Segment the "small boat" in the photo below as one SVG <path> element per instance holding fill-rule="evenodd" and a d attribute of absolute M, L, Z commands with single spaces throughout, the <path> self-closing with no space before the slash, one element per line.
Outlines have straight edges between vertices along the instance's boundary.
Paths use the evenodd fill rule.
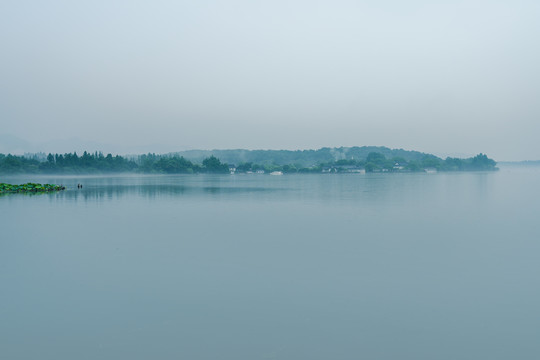
<path fill-rule="evenodd" d="M 281 171 L 274 171 L 269 174 L 271 175 L 283 175 L 283 172 Z"/>

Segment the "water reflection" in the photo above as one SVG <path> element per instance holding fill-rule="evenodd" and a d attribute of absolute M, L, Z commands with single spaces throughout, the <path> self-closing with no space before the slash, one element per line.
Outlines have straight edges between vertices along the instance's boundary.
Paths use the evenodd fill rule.
<path fill-rule="evenodd" d="M 175 196 L 186 196 L 210 194 L 215 195 L 236 195 L 240 196 L 246 194 L 275 192 L 284 190 L 284 189 L 260 187 L 238 187 L 216 186 L 194 186 L 182 185 L 160 184 L 142 184 L 140 185 L 116 185 L 94 186 L 88 186 L 78 190 L 68 190 L 60 194 L 61 197 L 71 200 L 101 200 L 106 199 L 121 198 L 134 195 L 146 198 L 168 197 Z"/>
<path fill-rule="evenodd" d="M 60 193 L 29 196 L 17 194 L 0 198 L 0 280 L 2 295 L 0 337 L 3 359 L 53 358 L 61 360 L 79 358 L 98 359 L 218 359 L 332 359 L 430 359 L 479 358 L 484 359 L 539 358 L 537 335 L 540 294 L 537 287 L 539 241 L 538 209 L 540 172 L 532 176 L 501 171 L 497 174 L 402 174 L 263 176 L 142 176 L 42 179 L 38 182 L 64 183 L 69 189 Z M 10 182 L 36 181 L 29 178 Z"/>
<path fill-rule="evenodd" d="M 467 173 L 423 175 L 422 174 L 314 175 L 256 176 L 202 175 L 148 176 L 132 175 L 128 176 L 86 177 L 77 176 L 67 177 L 16 178 L 10 179 L 12 183 L 31 181 L 64 184 L 68 190 L 55 194 L 45 194 L 51 201 L 61 199 L 73 201 L 94 201 L 120 199 L 130 195 L 150 199 L 161 198 L 188 197 L 204 199 L 251 199 L 255 201 L 268 200 L 288 201 L 293 199 L 308 202 L 360 204 L 361 203 L 377 206 L 381 204 L 410 205 L 417 203 L 422 199 L 422 206 L 433 206 L 447 202 L 466 201 L 471 197 L 476 198 L 481 201 L 489 195 L 491 179 L 499 174 Z M 427 192 L 436 195 L 428 198 L 418 198 L 420 192 Z M 76 189 L 79 183 L 83 184 L 83 189 Z"/>

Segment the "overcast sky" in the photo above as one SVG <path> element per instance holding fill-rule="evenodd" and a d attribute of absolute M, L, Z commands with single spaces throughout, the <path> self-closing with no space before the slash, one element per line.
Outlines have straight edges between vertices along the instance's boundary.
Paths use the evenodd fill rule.
<path fill-rule="evenodd" d="M 0 132 L 38 143 L 74 138 L 130 149 L 146 144 L 164 145 L 178 149 L 201 148 L 297 149 L 330 146 L 378 145 L 417 150 L 443 155 L 485 153 L 498 160 L 540 159 L 540 0 L 476 1 L 371 0 L 367 1 L 257 1 L 253 0 L 207 1 L 0 1 Z"/>

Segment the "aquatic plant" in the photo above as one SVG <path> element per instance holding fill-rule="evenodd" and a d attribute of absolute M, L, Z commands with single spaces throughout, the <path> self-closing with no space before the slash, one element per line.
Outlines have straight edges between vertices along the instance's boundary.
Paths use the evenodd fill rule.
<path fill-rule="evenodd" d="M 4 183 L 0 183 L 0 194 L 7 193 L 26 193 L 30 192 L 33 193 L 37 193 L 57 191 L 65 190 L 64 186 L 55 185 L 51 184 L 27 183 L 25 184 L 15 185 Z"/>

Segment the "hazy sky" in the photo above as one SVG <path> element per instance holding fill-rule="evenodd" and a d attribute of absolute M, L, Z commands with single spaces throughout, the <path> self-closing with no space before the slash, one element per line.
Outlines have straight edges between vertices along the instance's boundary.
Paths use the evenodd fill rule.
<path fill-rule="evenodd" d="M 146 144 L 165 144 L 179 149 L 194 148 L 316 148 L 327 146 L 380 145 L 443 154 L 484 152 L 499 160 L 540 159 L 540 0 L 476 1 L 374 1 L 240 1 L 17 1 L 0 1 L 0 134 L 9 134 L 37 143 L 76 137 L 88 141 L 112 144 L 127 149 Z"/>

